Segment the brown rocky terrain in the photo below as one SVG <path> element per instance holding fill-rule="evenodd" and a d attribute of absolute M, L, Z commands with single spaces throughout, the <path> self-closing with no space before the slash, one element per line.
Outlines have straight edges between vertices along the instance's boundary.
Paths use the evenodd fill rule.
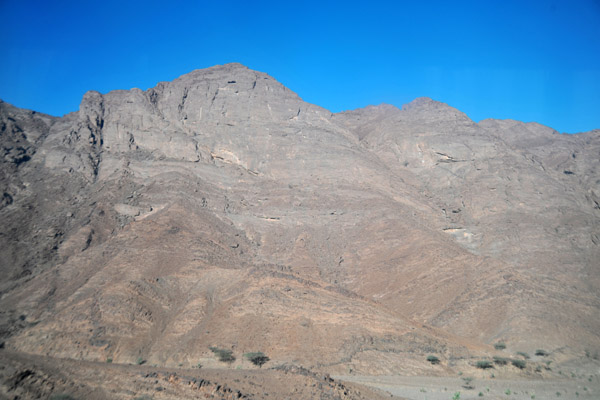
<path fill-rule="evenodd" d="M 355 384 L 337 382 L 328 375 L 319 375 L 304 369 L 292 366 L 282 366 L 276 369 L 263 370 L 194 370 L 168 369 L 144 366 L 104 364 L 52 358 L 3 352 L 4 359 L 0 363 L 0 378 L 3 384 L 0 388 L 0 398 L 38 399 L 42 398 L 103 400 L 108 399 L 136 399 L 140 400 L 157 399 L 258 399 L 265 398 L 286 399 L 309 398 L 354 400 L 382 399 L 388 396 Z"/>
<path fill-rule="evenodd" d="M 86 93 L 77 112 L 58 118 L 0 103 L 0 196 L 0 339 L 11 356 L 6 368 L 25 370 L 31 353 L 63 360 L 85 360 L 89 372 L 141 362 L 161 368 L 219 368 L 230 388 L 237 368 L 264 376 L 265 381 L 283 379 L 276 368 L 294 368 L 311 373 L 437 375 L 476 370 L 475 361 L 525 352 L 532 356 L 524 369 L 508 367 L 497 372 L 508 377 L 550 378 L 560 371 L 547 365 L 578 362 L 597 375 L 600 346 L 600 130 L 568 136 L 538 124 L 503 120 L 471 121 L 464 113 L 431 99 L 419 98 L 400 109 L 384 105 L 335 114 L 306 102 L 269 76 L 235 63 L 192 72 L 150 89 Z M 241 355 L 260 350 L 271 358 L 260 372 Z M 237 359 L 228 365 L 216 361 L 211 346 L 232 350 Z M 432 366 L 425 358 L 435 354 L 441 362 Z M 547 350 L 549 356 L 533 356 L 537 349 Z M 507 349 L 493 349 L 501 341 Z"/>

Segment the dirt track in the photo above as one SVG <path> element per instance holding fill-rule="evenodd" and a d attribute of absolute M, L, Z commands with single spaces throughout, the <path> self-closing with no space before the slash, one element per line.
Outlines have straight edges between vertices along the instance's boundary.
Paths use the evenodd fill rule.
<path fill-rule="evenodd" d="M 467 389 L 463 387 L 466 383 L 463 377 L 413 377 L 390 376 L 335 376 L 336 380 L 358 383 L 368 386 L 384 390 L 390 394 L 412 400 L 445 400 L 452 399 L 456 392 L 460 392 L 460 399 L 511 399 L 515 400 L 536 399 L 600 399 L 600 384 L 597 376 L 592 377 L 592 383 L 587 380 L 591 378 L 552 380 L 482 379 L 473 379 L 470 384 L 474 389 Z"/>

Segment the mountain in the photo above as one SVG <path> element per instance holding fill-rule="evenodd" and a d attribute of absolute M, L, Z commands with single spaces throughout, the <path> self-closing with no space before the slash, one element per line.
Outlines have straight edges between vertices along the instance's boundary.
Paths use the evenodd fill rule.
<path fill-rule="evenodd" d="M 441 374 L 496 353 L 492 345 L 502 341 L 510 352 L 548 350 L 558 362 L 600 351 L 600 130 L 568 136 L 538 124 L 506 120 L 473 121 L 457 109 L 427 98 L 419 98 L 399 109 L 388 104 L 334 114 L 307 102 L 268 75 L 234 63 L 192 72 L 144 91 L 138 89 L 85 93 L 78 111 L 58 118 L 0 103 L 1 186 L 0 231 L 0 334 L 9 350 L 63 358 L 133 364 L 138 359 L 162 366 L 219 366 L 209 347 L 229 349 L 239 358 L 234 365 L 243 365 L 241 354 L 260 350 L 270 357 L 269 365 L 294 365 L 333 372 Z M 441 365 L 427 363 L 427 354 L 439 355 Z"/>

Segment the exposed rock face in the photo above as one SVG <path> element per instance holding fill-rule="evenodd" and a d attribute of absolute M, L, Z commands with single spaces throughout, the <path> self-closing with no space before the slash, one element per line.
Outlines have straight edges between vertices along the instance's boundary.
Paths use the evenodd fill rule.
<path fill-rule="evenodd" d="M 335 114 L 306 102 L 269 76 L 233 63 L 190 73 L 145 91 L 87 92 L 78 111 L 59 119 L 0 104 L 0 144 L 3 150 L 0 243 L 2 334 L 11 348 L 36 353 L 128 362 L 140 356 L 162 365 L 193 364 L 210 355 L 208 346 L 228 347 L 240 352 L 263 350 L 272 360 L 363 371 L 399 371 L 407 358 L 416 358 L 409 372 L 429 368 L 422 354 L 436 352 L 450 358 L 487 351 L 485 345 L 502 339 L 514 349 L 561 348 L 567 353 L 600 348 L 599 294 L 600 226 L 600 131 L 565 136 L 538 124 L 490 120 L 477 124 L 455 108 L 421 97 L 400 109 L 385 105 Z"/>

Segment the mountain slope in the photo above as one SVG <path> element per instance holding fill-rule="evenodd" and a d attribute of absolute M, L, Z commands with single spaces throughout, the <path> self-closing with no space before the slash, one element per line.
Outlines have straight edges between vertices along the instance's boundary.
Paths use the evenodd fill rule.
<path fill-rule="evenodd" d="M 511 350 L 558 349 L 567 354 L 600 347 L 598 312 L 598 184 L 597 131 L 566 138 L 536 125 L 497 121 L 475 123 L 458 110 L 428 99 L 418 99 L 400 110 L 388 105 L 336 114 L 307 103 L 269 76 L 232 63 L 190 73 L 145 91 L 87 92 L 78 111 L 59 119 L 17 109 L 2 102 L 3 194 L 1 245 L 3 256 L 1 287 L 2 332 L 8 348 L 63 357 L 131 362 L 140 357 L 161 365 L 211 363 L 210 346 L 230 348 L 237 354 L 261 350 L 275 362 L 369 372 L 431 370 L 424 355 L 437 352 L 447 365 L 465 357 L 489 354 L 493 342 L 504 339 Z"/>

